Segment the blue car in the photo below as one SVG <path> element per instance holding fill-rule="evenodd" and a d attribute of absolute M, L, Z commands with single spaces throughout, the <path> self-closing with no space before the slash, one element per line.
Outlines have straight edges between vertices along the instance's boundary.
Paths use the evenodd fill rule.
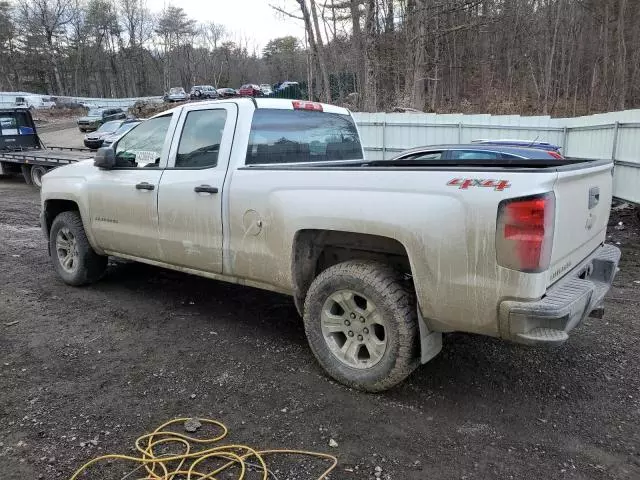
<path fill-rule="evenodd" d="M 471 142 L 474 144 L 500 146 L 521 147 L 538 149 L 550 151 L 554 151 L 560 153 L 561 147 L 547 142 L 525 140 L 505 139 L 503 140 L 475 140 Z"/>

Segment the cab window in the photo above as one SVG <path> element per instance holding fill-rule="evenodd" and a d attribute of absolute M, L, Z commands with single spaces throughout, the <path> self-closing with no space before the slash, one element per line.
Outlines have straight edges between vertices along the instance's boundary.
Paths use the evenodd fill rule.
<path fill-rule="evenodd" d="M 350 115 L 315 111 L 261 108 L 255 111 L 252 123 L 246 159 L 246 165 L 263 164 L 301 163 L 347 160 L 359 160 L 363 158 L 363 153 L 356 127 Z"/>
<path fill-rule="evenodd" d="M 227 111 L 222 109 L 192 111 L 187 114 L 181 136 L 175 163 L 175 168 L 209 168 L 217 166 L 219 150 L 226 121 Z"/>
<path fill-rule="evenodd" d="M 26 112 L 12 112 L 7 114 L 8 115 L 0 118 L 0 135 L 6 136 L 21 135 L 26 135 L 33 134 L 34 130 L 30 125 Z"/>
<path fill-rule="evenodd" d="M 119 140 L 115 148 L 116 162 L 116 168 L 149 168 L 158 167 L 169 125 L 171 121 L 172 114 L 150 119 L 143 122 L 133 129 Z"/>

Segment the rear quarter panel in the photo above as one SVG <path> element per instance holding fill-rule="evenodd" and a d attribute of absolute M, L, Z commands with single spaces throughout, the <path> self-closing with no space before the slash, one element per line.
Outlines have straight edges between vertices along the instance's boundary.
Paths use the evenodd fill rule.
<path fill-rule="evenodd" d="M 505 298 L 537 299 L 545 292 L 545 274 L 523 274 L 496 265 L 495 240 L 497 206 L 502 199 L 552 191 L 557 174 L 553 172 L 502 173 L 496 174 L 425 170 L 357 169 L 266 169 L 242 168 L 233 172 L 230 183 L 229 248 L 229 274 L 274 285 L 283 290 L 292 291 L 292 248 L 297 232 L 307 229 L 321 229 L 380 235 L 400 241 L 408 253 L 422 315 L 434 329 L 445 331 L 459 330 L 498 336 L 497 308 L 499 300 Z M 447 186 L 448 181 L 458 177 L 508 180 L 511 186 L 503 191 L 482 187 L 463 189 Z M 262 228 L 255 228 L 258 221 L 262 222 Z"/>

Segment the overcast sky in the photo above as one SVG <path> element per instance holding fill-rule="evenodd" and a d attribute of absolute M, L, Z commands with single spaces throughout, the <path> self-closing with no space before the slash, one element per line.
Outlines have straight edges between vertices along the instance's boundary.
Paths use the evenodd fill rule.
<path fill-rule="evenodd" d="M 295 2 L 289 0 L 147 0 L 147 7 L 154 12 L 161 12 L 165 5 L 172 5 L 183 8 L 190 17 L 200 22 L 214 21 L 225 26 L 232 40 L 236 41 L 241 38 L 249 41 L 249 51 L 256 47 L 259 53 L 267 42 L 274 38 L 290 35 L 296 36 L 302 41 L 304 37 L 304 28 L 302 22 L 291 18 L 284 18 L 268 5 L 272 4 L 287 8 L 288 11 L 295 11 Z"/>

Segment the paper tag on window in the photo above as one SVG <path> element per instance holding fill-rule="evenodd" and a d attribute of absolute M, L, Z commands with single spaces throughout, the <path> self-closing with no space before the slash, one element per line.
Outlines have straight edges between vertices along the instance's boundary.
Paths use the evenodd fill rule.
<path fill-rule="evenodd" d="M 143 164 L 154 163 L 156 159 L 160 156 L 158 152 L 152 151 L 135 151 L 136 159 L 137 164 Z"/>

